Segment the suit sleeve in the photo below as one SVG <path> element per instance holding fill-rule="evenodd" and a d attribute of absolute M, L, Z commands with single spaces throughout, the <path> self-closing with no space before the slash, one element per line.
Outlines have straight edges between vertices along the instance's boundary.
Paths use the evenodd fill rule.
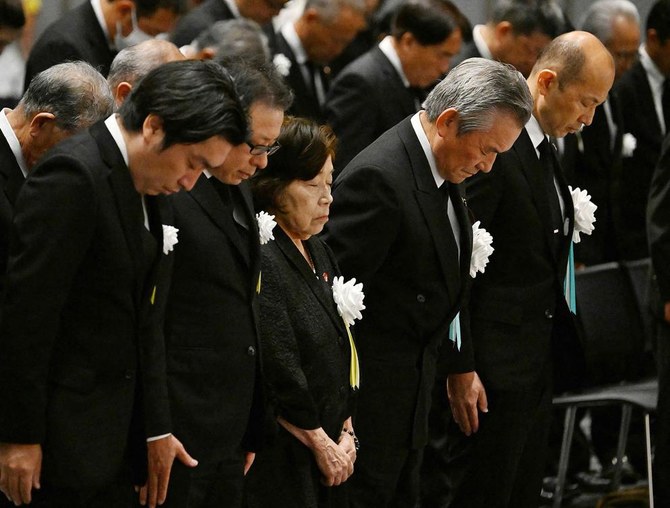
<path fill-rule="evenodd" d="M 666 137 L 661 157 L 653 175 L 648 203 L 647 218 L 647 226 L 651 258 L 662 302 L 670 302 L 670 149 L 670 142 Z"/>
<path fill-rule="evenodd" d="M 354 277 L 365 286 L 368 285 L 384 261 L 397 235 L 398 224 L 401 219 L 401 209 L 398 195 L 382 168 L 371 166 L 358 168 L 336 180 L 333 192 L 333 203 L 331 207 L 331 218 L 327 224 L 323 238 L 335 254 L 339 266 L 346 279 Z"/>
<path fill-rule="evenodd" d="M 338 170 L 343 169 L 352 159 L 375 139 L 377 110 L 378 106 L 374 98 L 376 91 L 372 90 L 367 81 L 361 76 L 353 72 L 343 74 L 335 81 L 329 93 L 326 105 L 326 121 L 332 127 L 338 138 L 338 150 L 335 164 Z"/>
<path fill-rule="evenodd" d="M 272 245 L 264 248 L 262 263 L 262 286 L 259 299 L 261 309 L 260 326 L 264 363 L 264 371 L 270 396 L 274 403 L 278 414 L 297 427 L 304 429 L 315 429 L 321 427 L 317 405 L 310 392 L 305 374 L 302 369 L 302 363 L 298 341 L 302 338 L 296 336 L 290 317 L 285 295 L 296 290 L 288 285 L 281 272 L 283 266 L 278 264 L 276 259 L 280 254 L 269 254 L 268 250 L 276 248 Z M 309 337 L 303 339 L 309 341 Z"/>
<path fill-rule="evenodd" d="M 8 269 L 2 328 L 0 332 L 0 442 L 41 443 L 45 438 L 45 419 L 47 403 L 47 379 L 52 351 L 59 327 L 60 315 L 76 273 L 92 238 L 96 211 L 96 194 L 92 178 L 86 170 L 67 157 L 56 157 L 35 170 L 26 181 L 16 205 Z"/>

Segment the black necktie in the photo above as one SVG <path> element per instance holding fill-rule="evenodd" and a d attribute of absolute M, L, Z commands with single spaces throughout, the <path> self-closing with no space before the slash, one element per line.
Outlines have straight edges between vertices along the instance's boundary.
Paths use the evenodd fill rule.
<path fill-rule="evenodd" d="M 560 248 L 560 239 L 563 234 L 562 227 L 563 222 L 559 199 L 554 181 L 556 168 L 556 157 L 554 149 L 548 139 L 545 137 L 538 147 L 540 155 L 540 161 L 543 168 L 543 178 L 547 199 L 547 203 L 550 210 L 552 231 L 554 232 L 554 243 L 553 247 L 556 249 Z"/>
<path fill-rule="evenodd" d="M 664 81 L 663 87 L 662 98 L 662 106 L 666 133 L 670 131 L 670 77 Z"/>

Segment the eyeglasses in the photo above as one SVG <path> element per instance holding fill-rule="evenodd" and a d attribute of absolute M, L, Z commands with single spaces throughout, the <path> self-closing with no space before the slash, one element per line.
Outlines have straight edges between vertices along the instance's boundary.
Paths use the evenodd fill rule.
<path fill-rule="evenodd" d="M 250 155 L 261 155 L 265 154 L 265 155 L 269 156 L 277 152 L 281 146 L 278 142 L 276 142 L 269 146 L 267 145 L 254 145 L 247 141 L 246 143 L 250 148 Z"/>

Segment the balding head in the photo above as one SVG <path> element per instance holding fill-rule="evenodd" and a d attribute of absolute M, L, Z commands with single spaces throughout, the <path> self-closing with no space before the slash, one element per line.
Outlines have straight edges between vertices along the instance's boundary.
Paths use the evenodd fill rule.
<path fill-rule="evenodd" d="M 535 105 L 534 113 L 545 133 L 557 137 L 562 137 L 591 123 L 596 106 L 605 101 L 614 80 L 615 70 L 613 58 L 605 46 L 592 34 L 580 31 L 573 31 L 558 37 L 551 42 L 540 55 L 528 79 L 528 84 L 534 99 Z"/>
<path fill-rule="evenodd" d="M 172 61 L 181 60 L 185 58 L 173 43 L 157 39 L 152 39 L 124 49 L 118 53 L 112 62 L 107 80 L 114 95 L 117 109 L 121 104 L 135 84 L 156 67 Z"/>

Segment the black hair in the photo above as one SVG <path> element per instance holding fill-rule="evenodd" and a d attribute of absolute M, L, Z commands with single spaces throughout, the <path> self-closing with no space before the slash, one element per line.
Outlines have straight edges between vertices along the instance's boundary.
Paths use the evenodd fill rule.
<path fill-rule="evenodd" d="M 140 131 L 147 116 L 152 113 L 162 119 L 165 136 L 163 149 L 177 143 L 187 144 L 200 142 L 214 136 L 221 136 L 235 146 L 245 141 L 248 127 L 244 110 L 235 88 L 233 80 L 227 71 L 213 62 L 189 60 L 166 63 L 150 71 L 133 89 L 118 111 L 126 130 L 136 132 Z"/>
<path fill-rule="evenodd" d="M 418 42 L 423 45 L 432 45 L 441 43 L 452 34 L 455 29 L 460 28 L 452 13 L 453 4 L 446 0 L 412 0 L 401 5 L 396 11 L 392 20 L 391 33 L 395 38 L 399 38 L 405 33 L 411 33 Z"/>
<path fill-rule="evenodd" d="M 652 7 L 648 15 L 646 23 L 646 30 L 654 29 L 661 43 L 665 42 L 670 36 L 670 0 L 658 0 Z"/>
<path fill-rule="evenodd" d="M 15 29 L 19 29 L 23 27 L 25 23 L 25 17 L 21 0 L 0 0 L 0 26 L 10 27 Z"/>
<path fill-rule="evenodd" d="M 505 21 L 509 22 L 515 34 L 529 35 L 538 31 L 552 39 L 566 32 L 568 27 L 566 18 L 557 3 L 553 0 L 499 0 L 493 12 L 491 20 L 496 24 Z"/>

